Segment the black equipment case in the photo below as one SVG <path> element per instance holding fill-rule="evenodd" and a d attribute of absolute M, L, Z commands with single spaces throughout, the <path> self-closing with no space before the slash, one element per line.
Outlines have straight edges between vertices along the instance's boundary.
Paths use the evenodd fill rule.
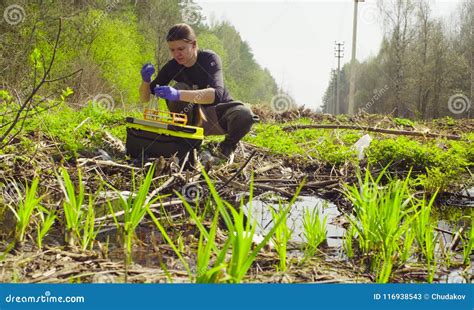
<path fill-rule="evenodd" d="M 193 162 L 193 150 L 199 148 L 203 140 L 203 128 L 178 124 L 168 124 L 150 120 L 127 117 L 126 122 L 127 131 L 126 148 L 127 155 L 136 158 L 158 157 L 162 156 L 166 158 L 175 155 L 178 157 L 181 163 L 189 151 L 189 162 Z"/>

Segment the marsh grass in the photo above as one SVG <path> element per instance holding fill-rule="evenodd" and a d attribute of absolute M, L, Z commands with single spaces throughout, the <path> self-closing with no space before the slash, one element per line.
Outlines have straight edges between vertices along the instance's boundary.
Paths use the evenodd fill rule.
<path fill-rule="evenodd" d="M 88 249 L 92 251 L 93 244 L 98 234 L 100 227 L 96 228 L 95 221 L 95 208 L 94 210 L 95 200 L 90 195 L 89 202 L 87 210 L 83 215 L 82 225 L 80 240 L 81 249 L 84 251 Z"/>
<path fill-rule="evenodd" d="M 212 182 L 203 168 L 202 173 L 209 188 L 211 196 L 209 200 L 213 203 L 205 202 L 207 213 L 214 211 L 210 228 L 206 228 L 203 223 L 204 218 L 197 215 L 198 205 L 194 209 L 179 192 L 175 191 L 182 201 L 190 217 L 194 221 L 200 232 L 196 257 L 196 271 L 193 272 L 183 254 L 170 237 L 163 226 L 149 209 L 148 212 L 153 221 L 186 269 L 190 278 L 197 283 L 241 283 L 261 250 L 271 239 L 286 217 L 289 207 L 285 209 L 272 228 L 258 244 L 254 245 L 254 239 L 256 224 L 255 220 L 251 223 L 251 203 L 253 199 L 253 175 L 251 180 L 247 216 L 244 213 L 244 199 L 241 200 L 239 210 L 235 209 L 232 205 L 220 197 Z M 225 222 L 227 239 L 222 245 L 216 241 L 220 218 Z M 293 204 L 301 190 L 302 184 L 297 190 L 295 195 L 288 206 Z"/>
<path fill-rule="evenodd" d="M 9 204 L 7 205 L 13 213 L 16 219 L 15 234 L 15 239 L 18 244 L 17 245 L 21 247 L 25 240 L 27 230 L 32 220 L 33 215 L 35 210 L 39 205 L 43 198 L 44 197 L 37 197 L 37 190 L 39 181 L 39 177 L 35 177 L 32 182 L 30 186 L 26 185 L 25 193 L 22 193 L 18 186 L 14 184 L 15 191 L 17 192 L 19 199 L 16 208 Z"/>
<path fill-rule="evenodd" d="M 363 180 L 358 173 L 359 184 L 345 186 L 345 194 L 354 206 L 354 216 L 346 216 L 352 226 L 356 231 L 359 247 L 369 258 L 371 270 L 376 272 L 376 282 L 388 282 L 395 262 L 400 251 L 400 243 L 404 238 L 412 223 L 416 217 L 415 208 L 417 201 L 410 191 L 409 186 L 409 176 L 404 180 L 391 180 L 383 187 L 380 182 L 385 175 L 386 167 L 375 180 L 368 169 L 367 169 Z"/>
<path fill-rule="evenodd" d="M 326 215 L 322 220 L 317 208 L 312 209 L 314 210 L 304 209 L 303 220 L 304 236 L 306 241 L 305 250 L 305 254 L 307 257 L 311 257 L 315 255 L 319 246 L 327 239 L 327 227 L 326 225 L 328 216 Z M 352 247 L 351 243 L 350 245 L 351 249 Z"/>
<path fill-rule="evenodd" d="M 287 246 L 289 241 L 291 240 L 294 229 L 288 226 L 288 216 L 291 206 L 285 207 L 280 200 L 278 208 L 278 211 L 271 207 L 270 208 L 271 214 L 274 223 L 278 222 L 283 216 L 282 223 L 278 227 L 275 232 L 274 236 L 272 238 L 273 245 L 279 256 L 279 262 L 277 270 L 283 272 L 287 271 Z"/>
<path fill-rule="evenodd" d="M 414 231 L 415 237 L 419 251 L 426 260 L 428 272 L 428 281 L 432 282 L 434 275 L 436 265 L 435 258 L 436 237 L 434 229 L 435 227 L 434 221 L 432 217 L 431 210 L 437 194 L 437 190 L 428 203 L 427 203 L 425 198 L 418 200 L 415 209 L 418 210 L 412 223 L 412 228 Z"/>
<path fill-rule="evenodd" d="M 416 239 L 416 234 L 415 230 L 411 228 L 412 229 L 407 229 L 403 237 L 403 242 L 400 248 L 400 259 L 399 259 L 401 264 L 406 263 L 408 260 L 412 255 L 414 251 L 413 247 L 415 239 Z"/>
<path fill-rule="evenodd" d="M 38 207 L 38 214 L 39 220 L 37 223 L 37 235 L 36 242 L 39 250 L 42 250 L 44 237 L 46 236 L 52 227 L 57 217 L 54 211 L 49 211 L 47 210 L 43 207 Z"/>
<path fill-rule="evenodd" d="M 469 234 L 463 241 L 463 260 L 466 265 L 471 265 L 472 263 L 473 262 L 469 259 L 474 249 L 474 217 L 471 217 L 471 225 Z"/>
<path fill-rule="evenodd" d="M 353 225 L 349 225 L 344 235 L 343 244 L 343 249 L 349 259 L 354 257 L 354 246 L 353 242 L 356 237 L 356 230 Z"/>
<path fill-rule="evenodd" d="M 85 198 L 85 190 L 80 169 L 78 171 L 78 185 L 77 192 L 68 172 L 65 168 L 61 167 L 61 174 L 62 178 L 57 177 L 65 195 L 65 198 L 63 205 L 64 214 L 66 225 L 66 229 L 65 240 L 69 247 L 73 247 L 80 244 L 79 238 L 82 226 L 81 222 L 83 214 L 82 206 Z"/>
<path fill-rule="evenodd" d="M 241 282 L 255 260 L 261 249 L 268 243 L 279 227 L 283 224 L 290 209 L 296 200 L 304 182 L 298 188 L 294 196 L 289 203 L 287 208 L 280 214 L 280 218 L 274 224 L 272 228 L 261 241 L 254 248 L 253 243 L 256 225 L 256 219 L 252 224 L 250 220 L 245 221 L 244 206 L 244 202 L 242 199 L 240 205 L 240 210 L 236 210 L 227 202 L 223 200 L 219 196 L 207 174 L 203 170 L 203 175 L 209 187 L 212 196 L 216 204 L 218 210 L 227 226 L 228 234 L 228 238 L 226 243 L 224 249 L 228 246 L 231 252 L 231 257 L 227 265 L 227 273 L 232 279 L 227 282 L 237 283 Z M 248 203 L 249 207 L 248 215 L 248 219 L 252 218 L 251 214 L 253 195 L 253 175 L 250 184 L 250 194 Z"/>
<path fill-rule="evenodd" d="M 132 242 L 135 235 L 135 230 L 140 223 L 147 212 L 147 209 L 155 202 L 161 198 L 160 196 L 154 198 L 152 197 L 148 197 L 148 193 L 151 185 L 155 169 L 154 164 L 148 171 L 144 179 L 142 179 L 136 186 L 135 176 L 133 172 L 132 177 L 132 190 L 129 196 L 125 198 L 122 193 L 110 185 L 106 183 L 106 185 L 115 191 L 119 197 L 119 204 L 123 212 L 123 216 L 120 221 L 115 214 L 114 209 L 109 199 L 107 202 L 110 213 L 118 230 L 121 231 L 124 239 L 124 250 L 127 258 L 127 262 L 131 263 Z"/>
<path fill-rule="evenodd" d="M 152 220 L 155 225 L 161 233 L 166 242 L 167 242 L 178 257 L 186 271 L 191 281 L 193 278 L 191 269 L 188 262 L 183 255 L 183 254 L 178 248 L 168 234 L 159 219 L 156 218 L 156 217 L 150 209 L 151 208 L 146 208 L 146 211 Z M 171 279 L 171 276 L 167 278 Z"/>

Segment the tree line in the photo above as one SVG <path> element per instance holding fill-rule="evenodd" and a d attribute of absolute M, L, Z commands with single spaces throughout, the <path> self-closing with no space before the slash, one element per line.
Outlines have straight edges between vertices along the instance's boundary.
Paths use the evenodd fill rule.
<path fill-rule="evenodd" d="M 138 102 L 138 87 L 141 82 L 139 71 L 143 63 L 150 62 L 160 69 L 170 58 L 165 38 L 168 30 L 173 24 L 184 22 L 191 24 L 196 31 L 200 48 L 213 50 L 219 54 L 223 62 L 225 82 L 233 98 L 252 103 L 268 103 L 280 91 L 269 71 L 263 68 L 255 61 L 250 47 L 231 24 L 225 21 L 207 24 L 199 6 L 191 0 L 149 0 L 145 1 L 129 0 L 69 0 L 61 1 L 45 0 L 31 1 L 21 0 L 9 1 L 1 0 L 0 5 L 4 13 L 4 18 L 0 24 L 0 49 L 1 87 L 8 90 L 21 102 L 25 101 L 37 82 L 35 81 L 54 55 L 54 64 L 47 73 L 46 80 L 52 82 L 44 84 L 40 92 L 43 99 L 60 95 L 68 86 L 75 92 L 68 100 L 82 102 L 95 98 L 99 94 L 106 94 L 114 99 L 117 105 L 127 106 Z M 59 20 L 61 20 L 61 31 L 56 50 L 54 44 L 58 29 Z"/>
<path fill-rule="evenodd" d="M 378 2 L 378 10 L 383 21 L 384 35 L 382 43 L 377 55 L 362 62 L 355 62 L 356 77 L 355 112 L 378 113 L 410 118 L 425 119 L 437 118 L 445 116 L 469 118 L 473 116 L 472 107 L 474 56 L 474 36 L 473 32 L 474 2 L 470 0 L 463 1 L 457 8 L 452 17 L 446 20 L 434 17 L 428 0 L 386 0 Z M 351 64 L 345 64 L 341 70 L 339 88 L 340 102 L 339 111 L 347 114 Z M 329 83 L 323 98 L 323 111 L 328 112 L 331 105 L 335 104 L 336 92 L 336 75 L 334 71 L 330 74 Z"/>

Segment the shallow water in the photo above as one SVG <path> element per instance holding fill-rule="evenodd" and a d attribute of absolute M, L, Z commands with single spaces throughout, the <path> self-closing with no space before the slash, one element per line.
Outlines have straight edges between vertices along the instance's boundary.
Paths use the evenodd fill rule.
<path fill-rule="evenodd" d="M 468 283 L 472 283 L 472 278 L 474 274 L 474 268 L 471 263 L 471 268 L 466 272 L 459 268 L 450 271 L 448 274 L 440 276 L 438 283 L 455 283 L 459 284 Z"/>
<path fill-rule="evenodd" d="M 327 215 L 327 234 L 328 238 L 327 242 L 329 247 L 342 247 L 342 237 L 344 236 L 345 230 L 340 222 L 343 217 L 335 205 L 320 198 L 308 196 L 300 196 L 291 209 L 287 221 L 289 228 L 294 230 L 292 236 L 292 241 L 305 242 L 304 236 L 303 217 L 305 208 L 311 212 L 315 209 L 318 211 L 321 220 Z M 252 219 L 256 220 L 257 226 L 256 231 L 259 235 L 265 233 L 271 230 L 273 223 L 270 208 L 278 208 L 278 203 L 271 202 L 267 202 L 260 200 L 254 200 L 252 203 Z M 247 203 L 244 210 L 247 215 L 250 207 Z"/>
<path fill-rule="evenodd" d="M 304 209 L 311 211 L 317 209 L 322 221 L 324 216 L 328 216 L 327 223 L 328 246 L 332 248 L 343 255 L 342 243 L 345 230 L 343 226 L 345 216 L 340 213 L 335 205 L 317 197 L 301 196 L 294 204 L 288 217 L 287 223 L 290 228 L 294 229 L 292 237 L 292 241 L 305 242 L 304 234 L 303 221 Z M 459 228 L 464 226 L 468 228 L 471 219 L 470 215 L 472 210 L 469 207 L 460 209 L 451 207 L 445 208 L 435 209 L 434 216 L 439 230 L 435 232 L 439 236 L 436 248 L 438 258 L 442 260 L 440 254 L 445 251 L 440 247 L 445 247 L 449 248 L 454 238 L 454 234 Z M 252 219 L 256 220 L 257 226 L 256 231 L 260 234 L 267 232 L 271 229 L 273 222 L 270 208 L 279 208 L 278 202 L 272 201 L 263 201 L 258 199 L 253 201 L 252 206 Z M 474 270 L 472 266 L 468 272 L 461 267 L 449 270 L 447 273 L 439 273 L 438 283 L 472 283 Z M 452 256 L 452 262 L 459 262 L 463 260 L 462 255 L 459 251 Z M 246 214 L 248 214 L 249 205 L 245 205 Z M 474 266 L 474 262 L 470 265 Z"/>

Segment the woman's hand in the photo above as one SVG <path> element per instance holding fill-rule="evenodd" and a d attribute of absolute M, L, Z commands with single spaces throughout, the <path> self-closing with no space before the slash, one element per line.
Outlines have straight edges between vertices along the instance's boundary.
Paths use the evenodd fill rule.
<path fill-rule="evenodd" d="M 180 99 L 180 95 L 179 90 L 169 86 L 156 86 L 154 89 L 154 95 L 172 101 L 179 101 Z"/>
<path fill-rule="evenodd" d="M 143 66 L 141 70 L 141 73 L 143 81 L 149 83 L 151 82 L 151 78 L 153 75 L 155 71 L 155 69 L 153 65 L 149 63 Z"/>

